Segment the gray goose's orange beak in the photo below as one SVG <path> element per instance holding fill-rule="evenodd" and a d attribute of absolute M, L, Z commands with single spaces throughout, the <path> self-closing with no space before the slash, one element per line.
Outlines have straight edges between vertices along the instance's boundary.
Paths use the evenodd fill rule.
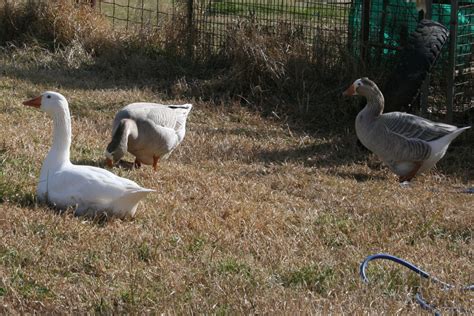
<path fill-rule="evenodd" d="M 356 94 L 356 92 L 354 84 L 351 84 L 348 89 L 343 92 L 343 96 L 352 96 Z"/>
<path fill-rule="evenodd" d="M 31 106 L 36 108 L 40 108 L 41 104 L 41 96 L 39 96 L 34 98 L 23 102 L 24 105 Z"/>
<path fill-rule="evenodd" d="M 113 168 L 113 163 L 112 159 L 108 158 L 106 158 L 106 164 L 109 168 Z"/>

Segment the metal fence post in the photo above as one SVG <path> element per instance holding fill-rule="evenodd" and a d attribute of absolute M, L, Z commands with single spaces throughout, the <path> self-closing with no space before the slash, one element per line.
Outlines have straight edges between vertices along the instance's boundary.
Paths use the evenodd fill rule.
<path fill-rule="evenodd" d="M 386 28 L 387 12 L 387 8 L 389 4 L 389 0 L 383 0 L 381 16 L 380 21 L 380 28 L 378 38 L 378 44 L 381 44 L 380 45 L 377 49 L 376 58 L 377 62 L 377 66 L 378 68 L 381 64 L 383 59 L 384 51 L 383 47 L 384 43 L 384 37 Z"/>
<path fill-rule="evenodd" d="M 455 92 L 454 89 L 455 89 L 456 63 L 456 42 L 458 19 L 458 0 L 451 0 L 451 8 L 450 29 L 449 54 L 448 77 L 447 90 L 446 113 L 446 120 L 450 123 L 452 120 L 453 108 Z"/>
<path fill-rule="evenodd" d="M 128 0 L 127 5 L 127 10 L 126 25 L 126 31 L 128 32 L 129 27 L 130 13 L 130 0 Z"/>
<path fill-rule="evenodd" d="M 361 48 L 360 46 L 361 55 L 364 65 L 366 65 L 368 60 L 368 44 L 370 28 L 370 14 L 371 0 L 363 0 L 362 7 L 362 15 L 361 22 L 362 26 L 361 35 Z"/>
<path fill-rule="evenodd" d="M 423 114 L 427 114 L 427 108 L 429 92 L 429 88 L 431 76 L 430 73 L 428 73 L 423 84 L 421 88 L 421 111 L 419 111 Z M 426 3 L 426 12 L 424 12 L 424 18 L 427 19 L 432 19 L 432 0 L 427 0 Z"/>

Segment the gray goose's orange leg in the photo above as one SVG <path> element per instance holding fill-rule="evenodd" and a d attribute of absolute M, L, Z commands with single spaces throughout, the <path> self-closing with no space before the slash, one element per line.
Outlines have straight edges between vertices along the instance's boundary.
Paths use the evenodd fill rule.
<path fill-rule="evenodd" d="M 414 167 L 408 174 L 404 176 L 400 176 L 399 178 L 399 182 L 401 183 L 407 181 L 411 181 L 412 179 L 416 174 L 422 165 L 422 162 L 415 162 L 415 166 Z"/>
<path fill-rule="evenodd" d="M 157 167 L 158 169 L 157 165 L 158 161 L 160 158 L 159 156 L 153 156 L 153 167 L 154 171 L 157 171 Z"/>

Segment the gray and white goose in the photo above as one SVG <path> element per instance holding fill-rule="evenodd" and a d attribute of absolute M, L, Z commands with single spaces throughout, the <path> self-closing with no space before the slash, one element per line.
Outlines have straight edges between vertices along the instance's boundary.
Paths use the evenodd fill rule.
<path fill-rule="evenodd" d="M 383 114 L 384 104 L 384 97 L 375 83 L 367 78 L 362 78 L 355 81 L 343 94 L 348 96 L 359 95 L 366 97 L 367 103 L 363 110 L 357 115 L 355 126 L 357 135 L 362 144 L 378 156 L 399 178 L 400 182 L 410 181 L 414 176 L 430 169 L 445 155 L 447 149 L 451 142 L 465 130 L 471 126 L 461 128 L 451 125 L 431 121 L 427 119 L 407 113 L 393 112 Z"/>
<path fill-rule="evenodd" d="M 154 103 L 132 103 L 121 109 L 116 115 L 114 119 L 112 133 L 112 140 L 108 145 L 105 153 L 107 166 L 111 167 L 123 157 L 127 151 L 136 157 L 134 166 L 139 167 L 143 164 L 152 165 L 155 171 L 157 170 L 157 163 L 161 158 L 165 158 L 184 140 L 187 118 L 192 108 L 192 104 L 174 105 L 166 105 Z"/>

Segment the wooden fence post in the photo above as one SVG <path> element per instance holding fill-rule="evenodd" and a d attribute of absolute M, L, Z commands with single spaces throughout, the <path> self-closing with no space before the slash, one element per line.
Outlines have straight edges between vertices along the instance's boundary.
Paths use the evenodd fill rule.
<path fill-rule="evenodd" d="M 191 58 L 193 57 L 194 34 L 193 15 L 193 8 L 194 0 L 187 0 L 187 46 L 186 48 L 187 52 L 186 52 L 188 57 Z"/>

